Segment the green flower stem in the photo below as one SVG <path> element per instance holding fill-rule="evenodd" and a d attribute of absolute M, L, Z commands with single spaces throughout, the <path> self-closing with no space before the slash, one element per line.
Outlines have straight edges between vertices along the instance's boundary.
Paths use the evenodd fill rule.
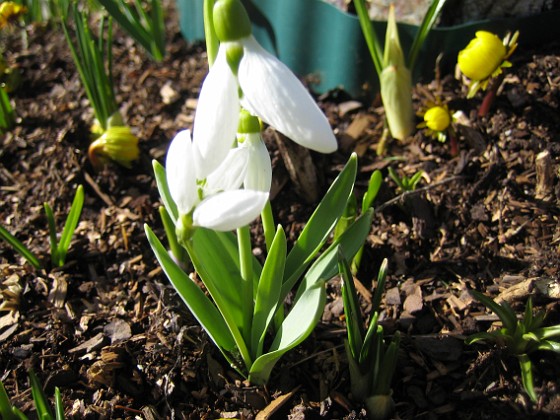
<path fill-rule="evenodd" d="M 204 0 L 203 10 L 204 26 L 205 35 L 207 51 L 207 55 L 209 67 L 212 66 L 216 58 L 219 45 L 218 39 L 214 29 L 213 18 L 213 11 L 215 0 Z"/>
<path fill-rule="evenodd" d="M 246 343 L 250 343 L 253 308 L 253 289 L 252 250 L 249 226 L 245 226 L 237 229 L 237 236 L 239 253 L 241 276 L 243 280 L 242 285 L 242 295 L 247 301 L 241 303 L 243 306 L 243 322 L 241 328 L 241 332 Z"/>
<path fill-rule="evenodd" d="M 276 229 L 270 201 L 267 201 L 266 205 L 261 213 L 261 217 L 264 233 L 267 251 L 269 251 L 273 240 L 276 233 Z"/>

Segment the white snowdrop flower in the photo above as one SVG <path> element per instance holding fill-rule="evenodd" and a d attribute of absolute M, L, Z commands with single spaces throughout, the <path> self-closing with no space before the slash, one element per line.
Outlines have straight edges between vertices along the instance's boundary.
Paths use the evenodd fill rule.
<path fill-rule="evenodd" d="M 229 231 L 247 225 L 259 215 L 268 199 L 268 192 L 258 191 L 240 188 L 247 174 L 248 150 L 241 148 L 231 149 L 226 157 L 219 166 L 204 179 L 199 179 L 196 174 L 197 160 L 200 156 L 191 140 L 190 130 L 184 130 L 177 134 L 171 143 L 166 160 L 166 176 L 171 196 L 176 204 L 179 212 L 179 217 L 177 223 L 177 230 L 180 240 L 189 239 L 194 227 L 198 226 L 220 231 Z"/>

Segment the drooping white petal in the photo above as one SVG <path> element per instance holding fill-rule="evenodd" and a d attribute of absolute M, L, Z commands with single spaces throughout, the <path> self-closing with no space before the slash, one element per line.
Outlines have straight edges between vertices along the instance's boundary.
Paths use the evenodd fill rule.
<path fill-rule="evenodd" d="M 181 214 L 188 214 L 197 201 L 197 190 L 194 160 L 191 136 L 190 130 L 183 130 L 176 135 L 172 141 L 168 150 L 166 160 L 166 176 L 168 185 L 171 195 Z"/>
<path fill-rule="evenodd" d="M 237 81 L 226 60 L 226 43 L 221 43 L 216 59 L 207 76 L 202 86 L 198 101 L 194 122 L 193 137 L 194 146 L 201 158 L 196 160 L 197 166 L 197 179 L 203 179 L 220 165 L 235 141 L 240 110 Z"/>
<path fill-rule="evenodd" d="M 265 144 L 261 137 L 260 133 L 249 133 L 244 135 L 244 140 L 241 146 L 249 151 L 248 166 L 246 175 L 243 184 L 246 189 L 266 192 L 270 191 L 272 179 L 272 169 L 270 156 Z"/>
<path fill-rule="evenodd" d="M 238 148 L 231 149 L 221 165 L 206 178 L 205 195 L 210 195 L 220 191 L 224 191 L 238 189 L 242 185 L 247 173 L 248 165 L 248 160 L 250 155 L 249 150 L 245 148 L 237 147 Z"/>
<path fill-rule="evenodd" d="M 230 231 L 249 224 L 260 214 L 268 198 L 268 193 L 256 191 L 239 189 L 241 190 L 235 190 L 225 191 L 214 195 L 202 201 L 196 208 L 193 214 L 193 219 L 194 225 L 204 227 L 218 231 Z"/>
<path fill-rule="evenodd" d="M 242 40 L 244 47 L 244 54 L 239 67 L 238 76 L 239 84 L 243 92 L 243 96 L 241 102 L 242 106 L 271 126 L 302 146 L 323 153 L 331 153 L 337 149 L 337 141 L 326 117 L 303 85 L 286 65 L 262 48 L 254 38 L 250 36 Z"/>

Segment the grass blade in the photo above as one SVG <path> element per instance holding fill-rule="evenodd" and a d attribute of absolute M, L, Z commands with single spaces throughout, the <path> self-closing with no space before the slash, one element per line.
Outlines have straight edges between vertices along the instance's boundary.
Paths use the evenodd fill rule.
<path fill-rule="evenodd" d="M 383 52 L 380 45 L 379 39 L 371 22 L 369 16 L 368 9 L 365 3 L 365 0 L 354 0 L 354 4 L 364 37 L 370 53 L 374 66 L 379 78 L 383 70 Z"/>
<path fill-rule="evenodd" d="M 3 239 L 11 245 L 14 249 L 16 251 L 30 263 L 35 269 L 40 270 L 42 269 L 42 265 L 38 259 L 25 245 L 9 232 L 4 228 L 0 225 L 0 238 Z"/>
<path fill-rule="evenodd" d="M 31 369 L 28 374 L 33 398 L 38 417 L 40 419 L 49 420 L 54 419 L 54 417 L 47 398 L 39 381 L 33 370 Z"/>
<path fill-rule="evenodd" d="M 59 266 L 62 266 L 65 262 L 66 256 L 74 233 L 78 224 L 84 204 L 84 194 L 83 185 L 78 185 L 71 207 L 64 226 L 58 246 L 58 250 Z"/>
<path fill-rule="evenodd" d="M 436 21 L 446 1 L 447 0 L 433 0 L 425 15 L 413 41 L 408 57 L 407 66 L 412 72 L 419 53 L 425 41 Z"/>

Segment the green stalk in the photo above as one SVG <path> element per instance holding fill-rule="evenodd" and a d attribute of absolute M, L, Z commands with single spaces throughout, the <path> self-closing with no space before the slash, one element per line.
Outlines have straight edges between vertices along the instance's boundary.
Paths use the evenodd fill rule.
<path fill-rule="evenodd" d="M 251 343 L 251 331 L 253 308 L 253 285 L 252 254 L 252 250 L 249 226 L 245 226 L 237 229 L 237 235 L 239 254 L 241 276 L 243 280 L 241 287 L 242 287 L 242 296 L 244 296 L 247 301 L 243 302 L 243 318 L 244 318 L 241 332 L 246 343 Z"/>
<path fill-rule="evenodd" d="M 213 9 L 215 0 L 204 0 L 203 10 L 204 26 L 205 35 L 207 51 L 207 55 L 209 67 L 211 67 L 213 64 L 217 55 L 219 44 L 214 28 L 213 19 Z"/>

